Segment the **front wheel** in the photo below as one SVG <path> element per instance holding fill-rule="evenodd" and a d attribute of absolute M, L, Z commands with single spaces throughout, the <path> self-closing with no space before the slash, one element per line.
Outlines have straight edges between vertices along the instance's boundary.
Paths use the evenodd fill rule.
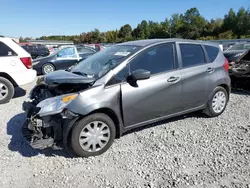
<path fill-rule="evenodd" d="M 115 138 L 116 129 L 114 123 L 110 117 L 104 114 L 100 113 L 96 113 L 88 116 L 84 118 L 78 122 L 76 124 L 73 128 L 71 136 L 71 146 L 73 150 L 78 156 L 83 157 L 87 157 L 100 155 L 107 151 L 109 149 L 113 142 Z"/>
<path fill-rule="evenodd" d="M 205 112 L 205 114 L 209 116 L 210 117 L 216 117 L 222 114 L 224 111 L 228 103 L 229 99 L 229 95 L 226 89 L 220 86 L 219 86 L 215 88 L 215 89 L 212 93 L 211 97 L 208 102 L 207 105 Z"/>

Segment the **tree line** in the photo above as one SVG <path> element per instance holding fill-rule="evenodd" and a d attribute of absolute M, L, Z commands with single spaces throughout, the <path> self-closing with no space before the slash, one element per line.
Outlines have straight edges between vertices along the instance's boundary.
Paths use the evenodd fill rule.
<path fill-rule="evenodd" d="M 208 20 L 202 16 L 197 8 L 190 8 L 183 14 L 174 13 L 171 18 L 167 18 L 163 21 L 159 22 L 142 20 L 142 22 L 138 24 L 136 28 L 133 28 L 128 24 L 123 25 L 119 30 L 111 30 L 106 32 L 102 32 L 98 29 L 94 29 L 93 31 L 81 33 L 80 35 L 64 36 L 43 36 L 36 39 L 43 40 L 68 40 L 73 41 L 76 43 L 114 43 L 142 39 L 165 38 L 182 38 L 189 39 L 210 40 L 229 39 L 250 38 L 250 10 L 247 10 L 243 7 L 236 12 L 232 9 L 222 18 Z M 22 38 L 22 42 L 28 39 L 24 39 Z"/>

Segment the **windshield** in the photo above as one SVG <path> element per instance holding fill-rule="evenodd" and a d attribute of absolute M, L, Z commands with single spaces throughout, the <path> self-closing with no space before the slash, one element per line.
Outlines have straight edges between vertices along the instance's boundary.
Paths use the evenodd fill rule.
<path fill-rule="evenodd" d="M 239 50 L 250 49 L 250 44 L 238 44 L 234 45 L 227 49 L 230 50 Z"/>
<path fill-rule="evenodd" d="M 59 48 L 55 48 L 51 53 L 50 56 L 52 56 L 61 51 L 63 49 Z"/>
<path fill-rule="evenodd" d="M 142 47 L 131 45 L 116 45 L 111 47 L 110 47 L 103 50 L 93 55 L 82 61 L 76 66 L 72 68 L 71 72 L 76 73 L 84 75 L 92 74 L 99 78 L 118 65 L 124 60 L 139 50 Z"/>

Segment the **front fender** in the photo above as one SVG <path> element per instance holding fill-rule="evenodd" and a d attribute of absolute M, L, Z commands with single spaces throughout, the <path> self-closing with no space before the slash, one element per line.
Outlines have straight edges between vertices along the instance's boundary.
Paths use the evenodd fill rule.
<path fill-rule="evenodd" d="M 116 116 L 117 121 L 118 119 L 118 124 L 116 124 L 116 125 L 119 130 L 119 134 L 120 136 L 123 132 L 123 122 L 121 108 L 121 102 L 120 86 L 112 87 L 108 88 L 104 88 L 102 86 L 94 88 L 93 88 L 83 92 L 65 108 L 69 109 L 68 110 L 73 112 L 77 114 L 81 117 L 83 117 L 93 112 L 97 111 L 105 113 L 105 110 L 107 110 Z M 71 129 L 73 125 L 70 125 L 72 126 L 68 129 Z"/>

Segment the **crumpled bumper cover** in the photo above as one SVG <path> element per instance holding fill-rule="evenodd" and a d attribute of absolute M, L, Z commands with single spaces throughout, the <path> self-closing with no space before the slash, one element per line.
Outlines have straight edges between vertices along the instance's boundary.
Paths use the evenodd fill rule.
<path fill-rule="evenodd" d="M 21 129 L 21 133 L 22 135 L 31 147 L 35 149 L 45 149 L 49 147 L 52 147 L 54 143 L 54 139 L 52 138 L 42 139 L 38 140 L 34 140 L 34 137 L 36 133 L 32 131 L 28 128 L 29 126 L 30 121 L 27 119 L 24 123 Z"/>
<path fill-rule="evenodd" d="M 40 109 L 30 102 L 25 101 L 22 106 L 23 110 L 27 113 L 27 118 L 23 125 L 22 124 L 21 133 L 22 135 L 32 148 L 37 149 L 44 149 L 52 146 L 52 149 L 59 150 L 63 149 L 63 145 L 67 147 L 67 138 L 71 128 L 76 120 L 78 119 L 78 115 L 69 112 L 67 113 L 56 114 L 43 117 L 39 117 L 37 114 Z"/>

